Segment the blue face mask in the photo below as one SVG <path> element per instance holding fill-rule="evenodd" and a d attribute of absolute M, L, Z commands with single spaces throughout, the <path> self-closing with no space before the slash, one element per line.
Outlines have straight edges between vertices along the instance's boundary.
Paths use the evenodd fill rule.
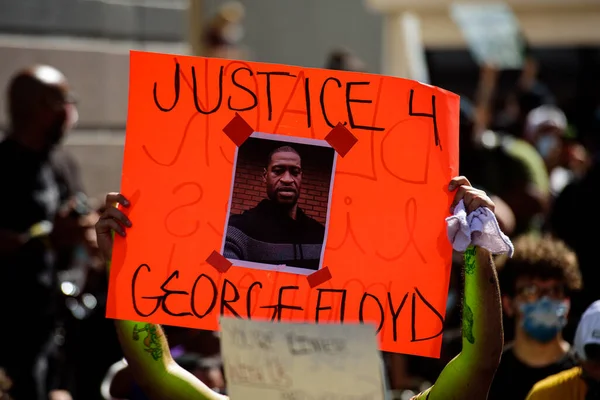
<path fill-rule="evenodd" d="M 543 135 L 537 142 L 535 146 L 539 153 L 543 159 L 547 159 L 551 153 L 558 144 L 558 139 L 553 135 Z"/>
<path fill-rule="evenodd" d="M 567 315 L 569 308 L 569 304 L 567 301 L 553 300 L 547 297 L 544 297 L 534 302 L 520 304 L 519 308 L 523 316 L 521 325 L 525 332 L 532 338 L 542 343 L 547 342 L 555 338 L 562 330 L 566 326 L 567 320 Z"/>

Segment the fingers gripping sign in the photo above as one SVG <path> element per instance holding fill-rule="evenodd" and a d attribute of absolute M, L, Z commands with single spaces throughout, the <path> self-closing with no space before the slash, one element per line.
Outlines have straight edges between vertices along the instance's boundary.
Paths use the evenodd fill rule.
<path fill-rule="evenodd" d="M 117 207 L 121 206 L 126 208 L 130 206 L 130 202 L 120 193 L 109 193 L 106 197 L 106 207 L 99 220 L 96 225 L 96 230 L 99 249 L 106 262 L 110 262 L 112 254 L 113 241 L 115 232 L 124 238 L 126 235 L 126 229 L 132 227 L 130 219 Z"/>
<path fill-rule="evenodd" d="M 452 179 L 449 185 L 449 191 L 456 191 L 454 199 L 450 209 L 451 214 L 462 199 L 468 214 L 469 214 L 481 207 L 489 208 L 493 213 L 495 210 L 495 205 L 491 199 L 487 195 L 484 191 L 473 188 L 467 178 L 463 176 L 459 176 Z"/>
<path fill-rule="evenodd" d="M 494 254 L 505 253 L 512 257 L 513 247 L 509 239 L 501 230 L 495 216 L 495 204 L 485 192 L 473 187 L 467 178 L 461 176 L 452 179 L 449 185 L 449 191 L 455 193 L 450 211 L 453 215 L 446 219 L 448 236 L 455 251 L 464 252 L 471 245 L 485 248 Z"/>

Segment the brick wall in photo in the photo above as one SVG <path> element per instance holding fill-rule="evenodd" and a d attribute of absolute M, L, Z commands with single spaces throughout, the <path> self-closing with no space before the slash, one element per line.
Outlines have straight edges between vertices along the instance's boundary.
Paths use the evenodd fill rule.
<path fill-rule="evenodd" d="M 266 198 L 266 186 L 262 179 L 262 172 L 265 164 L 240 158 L 239 157 L 237 165 L 232 200 L 231 214 L 239 214 L 246 210 L 254 207 L 262 200 Z M 330 172 L 303 166 L 303 177 L 299 205 L 303 209 L 306 214 L 325 225 L 326 219 L 330 181 Z"/>

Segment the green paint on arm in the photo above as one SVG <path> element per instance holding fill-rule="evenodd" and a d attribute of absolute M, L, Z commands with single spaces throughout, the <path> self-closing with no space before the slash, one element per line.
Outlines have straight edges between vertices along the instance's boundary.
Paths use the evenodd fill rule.
<path fill-rule="evenodd" d="M 143 340 L 144 347 L 146 352 L 150 353 L 153 359 L 157 361 L 161 359 L 163 355 L 162 346 L 160 340 L 160 334 L 155 325 L 151 324 L 145 324 L 142 329 L 138 329 L 138 325 L 136 324 L 133 329 L 132 336 L 133 340 L 137 342 L 140 338 L 140 333 L 146 333 L 146 336 Z"/>
<path fill-rule="evenodd" d="M 469 246 L 464 253 L 465 271 L 466 274 L 471 275 L 475 272 L 476 264 L 477 264 L 476 259 L 476 250 L 474 246 Z"/>
<path fill-rule="evenodd" d="M 468 304 L 469 301 L 473 301 L 473 297 L 478 292 L 472 287 L 474 282 L 470 280 L 475 279 L 474 275 L 477 267 L 477 251 L 474 245 L 470 245 L 466 250 L 464 254 L 464 269 L 466 277 L 465 286 L 465 296 L 463 308 L 462 326 L 463 338 L 467 340 L 471 344 L 475 344 L 475 338 L 473 332 L 474 314 L 471 308 Z"/>
<path fill-rule="evenodd" d="M 465 301 L 463 309 L 462 327 L 463 337 L 471 344 L 475 344 L 475 339 L 473 333 L 474 316 L 472 311 L 468 304 Z"/>

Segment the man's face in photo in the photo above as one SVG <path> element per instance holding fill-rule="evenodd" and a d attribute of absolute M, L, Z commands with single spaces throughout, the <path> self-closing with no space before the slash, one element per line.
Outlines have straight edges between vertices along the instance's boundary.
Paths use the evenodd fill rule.
<path fill-rule="evenodd" d="M 296 204 L 299 197 L 302 179 L 301 159 L 299 155 L 290 151 L 281 151 L 273 154 L 271 158 L 268 166 L 263 173 L 263 180 L 265 181 L 267 189 L 267 195 L 269 199 L 279 204 L 292 206 Z"/>

